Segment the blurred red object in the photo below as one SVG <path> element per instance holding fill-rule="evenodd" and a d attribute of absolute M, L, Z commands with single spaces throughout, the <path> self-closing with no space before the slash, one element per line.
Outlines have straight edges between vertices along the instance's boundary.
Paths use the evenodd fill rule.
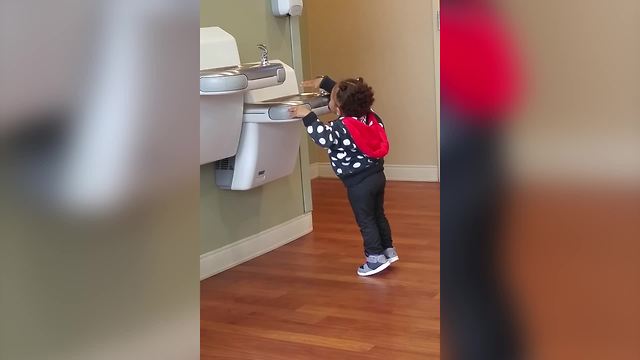
<path fill-rule="evenodd" d="M 476 2 L 464 3 L 462 4 L 443 6 L 441 13 L 441 85 L 443 101 L 468 115 L 473 121 L 486 123 L 504 120 L 517 106 L 522 96 L 523 82 L 521 60 L 516 49 L 516 43 L 506 24 L 500 18 L 497 13 Z"/>

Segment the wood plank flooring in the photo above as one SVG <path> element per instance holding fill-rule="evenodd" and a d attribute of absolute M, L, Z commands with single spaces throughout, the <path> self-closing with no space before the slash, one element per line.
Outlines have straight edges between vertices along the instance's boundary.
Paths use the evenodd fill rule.
<path fill-rule="evenodd" d="M 362 241 L 346 197 L 345 189 L 339 181 L 331 179 L 317 179 L 312 182 L 314 207 L 313 218 L 314 232 L 274 251 L 201 282 L 201 359 L 303 360 L 308 359 L 381 359 L 406 360 L 440 359 L 439 248 L 439 185 L 430 183 L 388 182 L 385 206 L 401 261 L 375 277 L 361 278 L 356 275 L 356 270 L 363 260 Z"/>
<path fill-rule="evenodd" d="M 506 229 L 504 243 L 506 276 L 513 290 L 518 317 L 533 360 L 565 360 L 569 359 L 592 360 L 614 359 L 619 360 L 640 359 L 640 237 L 640 195 L 637 186 L 613 188 L 600 185 L 560 184 L 541 184 L 514 189 L 506 211 Z"/>

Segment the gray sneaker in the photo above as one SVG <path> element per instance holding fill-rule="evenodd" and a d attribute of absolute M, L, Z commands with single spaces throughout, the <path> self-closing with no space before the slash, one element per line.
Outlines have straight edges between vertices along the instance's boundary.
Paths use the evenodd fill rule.
<path fill-rule="evenodd" d="M 395 248 L 391 247 L 384 250 L 384 254 L 387 259 L 388 259 L 389 263 L 393 263 L 399 260 L 399 258 Z"/>
<path fill-rule="evenodd" d="M 366 261 L 363 265 L 358 268 L 357 273 L 360 276 L 368 276 L 376 274 L 382 271 L 388 267 L 390 263 L 384 255 L 370 255 L 366 257 Z"/>

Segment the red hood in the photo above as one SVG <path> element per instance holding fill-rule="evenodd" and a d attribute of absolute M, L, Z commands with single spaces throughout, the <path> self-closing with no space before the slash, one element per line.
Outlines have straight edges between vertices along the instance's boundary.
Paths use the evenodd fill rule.
<path fill-rule="evenodd" d="M 349 132 L 359 150 L 368 157 L 377 159 L 382 158 L 389 152 L 389 143 L 382 123 L 378 119 L 374 112 L 368 112 L 366 123 L 357 118 L 349 117 L 342 118 L 343 123 Z"/>
<path fill-rule="evenodd" d="M 441 85 L 444 99 L 476 115 L 503 115 L 511 112 L 521 99 L 523 84 L 522 63 L 510 30 L 497 13 L 477 6 L 443 7 L 442 14 L 441 51 Z"/>

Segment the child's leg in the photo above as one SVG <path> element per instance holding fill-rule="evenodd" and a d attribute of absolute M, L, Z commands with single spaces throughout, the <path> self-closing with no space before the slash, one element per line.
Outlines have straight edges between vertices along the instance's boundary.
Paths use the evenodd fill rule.
<path fill-rule="evenodd" d="M 384 190 L 386 183 L 386 178 L 384 180 L 381 191 L 377 194 L 376 199 L 376 221 L 379 231 L 381 239 L 381 244 L 384 249 L 392 248 L 393 244 L 390 226 L 385 214 L 384 209 Z"/>
<path fill-rule="evenodd" d="M 369 255 L 378 255 L 383 253 L 380 234 L 377 224 L 376 217 L 376 205 L 377 199 L 376 197 L 379 192 L 379 181 L 376 181 L 376 174 L 367 178 L 357 185 L 347 188 L 348 197 L 363 238 L 365 251 Z"/>

